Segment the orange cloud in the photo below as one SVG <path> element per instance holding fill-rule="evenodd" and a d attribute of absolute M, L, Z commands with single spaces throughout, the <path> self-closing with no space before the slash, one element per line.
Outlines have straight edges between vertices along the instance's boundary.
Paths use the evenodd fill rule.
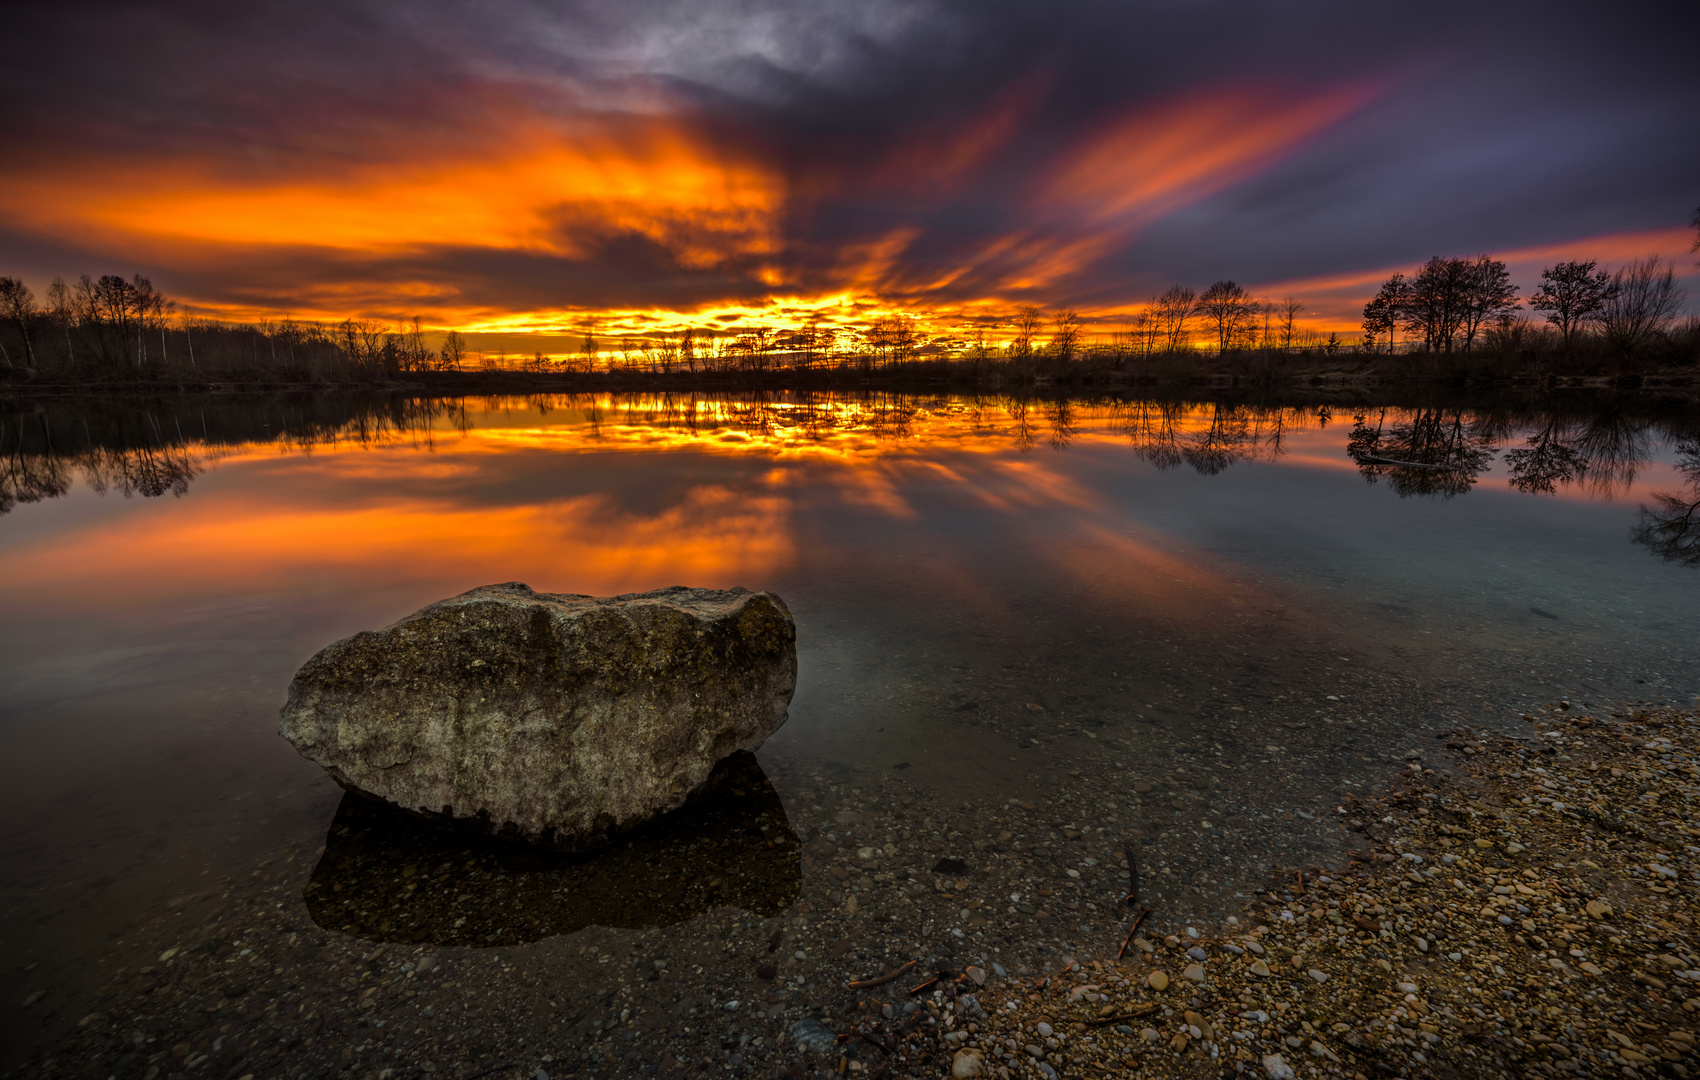
<path fill-rule="evenodd" d="M 211 160 L 161 160 L 129 163 L 122 183 L 112 183 L 113 163 L 94 169 L 81 160 L 0 176 L 0 221 L 32 231 L 89 241 L 140 256 L 152 251 L 181 251 L 209 245 L 317 247 L 359 254 L 383 254 L 441 245 L 526 250 L 566 256 L 590 255 L 586 240 L 613 233 L 643 236 L 666 248 L 683 267 L 709 266 L 729 257 L 772 254 L 776 247 L 776 216 L 785 196 L 784 180 L 755 160 L 700 136 L 683 116 L 582 117 L 563 125 L 532 115 L 485 117 L 485 127 L 451 148 L 420 142 L 377 160 L 351 164 L 284 166 L 262 177 L 230 175 Z"/>
<path fill-rule="evenodd" d="M 1154 107 L 1142 106 L 1081 141 L 1057 166 L 1037 195 L 1041 205 L 1078 214 L 1086 221 L 1132 228 L 1202 199 L 1248 177 L 1367 104 L 1380 91 L 1361 83 L 1289 101 L 1260 88 L 1238 87 L 1212 91 Z"/>

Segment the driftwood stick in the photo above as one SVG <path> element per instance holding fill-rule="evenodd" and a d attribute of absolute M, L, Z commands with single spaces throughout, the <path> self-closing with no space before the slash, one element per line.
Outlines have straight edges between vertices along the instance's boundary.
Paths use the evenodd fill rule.
<path fill-rule="evenodd" d="M 1097 1018 L 1080 1022 L 1090 1026 L 1103 1026 L 1131 1019 L 1141 1018 L 1157 1011 L 1161 1004 L 1154 1002 L 1148 1002 L 1131 1008 L 1121 1013 L 1106 1017 Z"/>
<path fill-rule="evenodd" d="M 915 965 L 917 961 L 913 960 L 884 975 L 869 979 L 849 982 L 847 988 L 858 989 L 876 987 L 895 980 Z"/>
<path fill-rule="evenodd" d="M 1141 911 L 1135 919 L 1117 955 L 1116 960 L 1122 959 L 1133 938 L 1151 912 L 1151 909 L 1147 908 Z"/>
<path fill-rule="evenodd" d="M 1130 908 L 1139 907 L 1140 879 L 1136 859 L 1131 844 L 1124 844 L 1124 854 L 1127 860 L 1129 877 L 1129 890 L 1124 902 Z"/>

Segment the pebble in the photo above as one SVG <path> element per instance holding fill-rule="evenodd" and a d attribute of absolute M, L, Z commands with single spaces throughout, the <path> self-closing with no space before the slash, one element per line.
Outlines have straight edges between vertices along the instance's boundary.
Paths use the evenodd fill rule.
<path fill-rule="evenodd" d="M 1159 993 L 1164 991 L 1168 988 L 1170 981 L 1166 973 L 1161 970 L 1154 970 L 1147 976 L 1147 980 L 1151 988 Z"/>

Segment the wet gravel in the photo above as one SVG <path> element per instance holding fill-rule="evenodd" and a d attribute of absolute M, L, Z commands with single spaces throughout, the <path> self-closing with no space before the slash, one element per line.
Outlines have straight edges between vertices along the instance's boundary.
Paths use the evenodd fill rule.
<path fill-rule="evenodd" d="M 1524 722 L 1518 738 L 1454 726 L 1419 749 L 1392 788 L 1370 798 L 1347 793 L 1303 819 L 1243 822 L 1249 831 L 1304 827 L 1335 833 L 1339 860 L 1237 877 L 1229 886 L 1190 878 L 1212 843 L 1207 828 L 1167 838 L 1142 829 L 1162 793 L 1186 790 L 1184 762 L 1139 784 L 1087 768 L 1042 796 L 937 802 L 896 774 L 876 781 L 818 771 L 788 776 L 783 829 L 764 800 L 766 834 L 742 845 L 764 857 L 801 850 L 796 902 L 765 918 L 693 887 L 645 920 L 643 895 L 629 895 L 624 929 L 601 924 L 520 944 L 473 947 L 434 930 L 469 917 L 461 888 L 437 921 L 402 918 L 411 883 L 357 886 L 396 917 L 339 904 L 361 936 L 315 923 L 304 895 L 378 877 L 369 861 L 339 883 L 321 848 L 289 847 L 245 872 L 172 899 L 164 912 L 130 927 L 83 978 L 36 985 L 21 1003 L 57 1040 L 8 1074 L 22 1077 L 446 1077 L 847 1074 L 936 1076 L 1296 1075 L 1683 1075 L 1691 1063 L 1700 962 L 1693 945 L 1697 720 L 1690 711 L 1643 707 L 1584 715 L 1555 705 Z M 505 887 L 472 916 L 484 940 L 540 894 Z M 1154 909 L 1119 960 L 1130 922 L 1128 852 L 1141 870 L 1138 908 Z"/>

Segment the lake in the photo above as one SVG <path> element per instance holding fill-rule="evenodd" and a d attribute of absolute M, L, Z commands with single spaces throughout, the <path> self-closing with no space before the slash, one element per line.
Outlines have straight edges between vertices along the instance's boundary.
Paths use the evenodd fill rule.
<path fill-rule="evenodd" d="M 194 948 L 254 965 L 266 993 L 333 984 L 331 953 L 295 955 L 299 947 L 479 951 L 481 956 L 582 957 L 738 932 L 799 940 L 773 953 L 760 1007 L 779 1019 L 814 993 L 824 938 L 858 942 L 870 970 L 922 943 L 1013 967 L 1035 948 L 1112 954 L 1125 929 L 1123 849 L 1136 852 L 1155 928 L 1217 922 L 1282 874 L 1340 864 L 1361 840 L 1333 821 L 1353 794 L 1378 790 L 1396 770 L 1444 768 L 1440 741 L 1459 723 L 1525 733 L 1522 714 L 1545 703 L 1692 702 L 1700 685 L 1700 542 L 1680 516 L 1700 500 L 1700 412 L 1690 402 L 1639 395 L 1378 400 L 1322 393 L 1294 400 L 851 396 L 553 397 L 443 400 L 337 395 L 44 402 L 0 411 L 0 794 L 10 826 L 0 861 L 5 993 L 6 1068 L 43 1053 L 88 1015 L 141 1016 L 135 972 L 159 981 Z M 323 645 L 477 586 L 507 580 L 551 592 L 618 594 L 678 584 L 776 591 L 797 619 L 800 680 L 789 718 L 718 803 L 597 860 L 561 860 L 479 845 L 352 801 L 277 735 L 278 712 L 293 671 Z M 552 1059 L 645 1065 L 640 1047 L 589 1057 L 602 1021 L 563 1020 Z M 750 993 L 747 966 L 692 965 L 692 1008 Z M 562 995 L 611 1003 L 636 976 L 630 965 L 598 964 Z M 244 1031 L 227 986 L 185 1059 Z M 175 1037 L 137 1020 L 136 1074 Z M 438 1040 L 430 1051 L 447 1063 L 504 1052 Z M 350 1054 L 390 1052 L 370 1027 Z"/>

